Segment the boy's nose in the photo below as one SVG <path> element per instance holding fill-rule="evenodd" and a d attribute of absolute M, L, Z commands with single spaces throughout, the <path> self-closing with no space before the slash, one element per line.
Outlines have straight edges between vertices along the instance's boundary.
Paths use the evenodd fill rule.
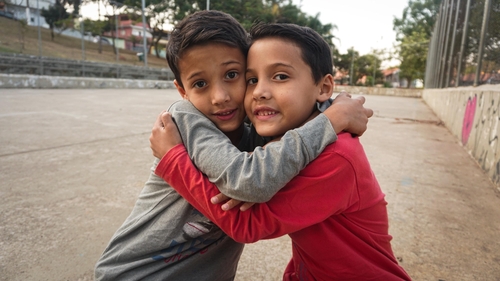
<path fill-rule="evenodd" d="M 270 96 L 270 92 L 268 88 L 264 82 L 259 81 L 255 86 L 252 94 L 254 99 L 268 99 Z"/>
<path fill-rule="evenodd" d="M 214 87 L 214 88 L 211 95 L 212 97 L 212 103 L 215 104 L 220 104 L 226 102 L 227 102 L 230 100 L 230 96 L 227 90 L 223 87 L 217 86 L 218 87 Z"/>

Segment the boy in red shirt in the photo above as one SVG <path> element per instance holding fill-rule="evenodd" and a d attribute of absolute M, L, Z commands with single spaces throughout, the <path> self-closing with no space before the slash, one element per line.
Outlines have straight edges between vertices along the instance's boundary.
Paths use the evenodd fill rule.
<path fill-rule="evenodd" d="M 154 138 L 163 138 L 162 142 L 153 138 L 151 144 L 156 157 L 161 157 L 166 152 L 155 172 L 173 186 L 183 197 L 236 241 L 248 243 L 289 234 L 293 244 L 293 256 L 284 273 L 283 280 L 407 280 L 411 279 L 395 259 L 390 242 L 392 238 L 388 232 L 388 219 L 385 199 L 358 138 L 354 138 L 348 133 L 339 134 L 337 142 L 330 145 L 267 203 L 257 204 L 246 212 L 236 209 L 224 211 L 218 206 L 210 203 L 210 198 L 219 193 L 218 189 L 193 165 L 174 126 L 173 128 L 169 114 L 164 114 L 153 130 L 158 130 L 161 123 L 165 126 L 161 134 L 156 133 Z M 245 108 L 249 118 L 260 135 L 280 139 L 287 131 L 298 127 L 318 115 L 329 101 L 333 91 L 332 61 L 329 46 L 313 29 L 287 24 L 259 24 L 251 30 L 252 41 L 247 60 Z"/>

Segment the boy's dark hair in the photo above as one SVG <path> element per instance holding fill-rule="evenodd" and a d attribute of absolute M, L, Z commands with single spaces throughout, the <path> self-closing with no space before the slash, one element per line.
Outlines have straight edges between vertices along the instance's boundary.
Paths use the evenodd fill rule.
<path fill-rule="evenodd" d="M 302 58 L 306 64 L 310 66 L 313 78 L 316 84 L 327 74 L 333 74 L 333 65 L 330 47 L 326 41 L 315 31 L 308 27 L 304 27 L 293 24 L 279 23 L 258 23 L 251 28 L 250 35 L 253 42 L 267 37 L 278 37 L 296 44 L 301 50 Z"/>
<path fill-rule="evenodd" d="M 180 71 L 178 65 L 179 59 L 185 51 L 191 47 L 211 43 L 221 43 L 233 47 L 239 48 L 246 58 L 249 46 L 249 38 L 248 34 L 239 22 L 234 19 L 231 15 L 218 11 L 212 10 L 204 11 L 200 11 L 188 16 L 178 23 L 172 32 L 167 45 L 166 56 L 169 66 L 172 71 L 177 82 L 182 88 L 183 86 L 180 76 Z"/>

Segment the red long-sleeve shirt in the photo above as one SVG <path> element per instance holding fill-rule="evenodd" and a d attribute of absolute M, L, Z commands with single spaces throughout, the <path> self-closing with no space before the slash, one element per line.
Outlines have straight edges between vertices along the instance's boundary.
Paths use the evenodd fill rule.
<path fill-rule="evenodd" d="M 284 275 L 284 280 L 410 280 L 408 274 L 398 265 L 391 248 L 390 242 L 392 238 L 388 233 L 388 218 L 384 196 L 370 167 L 363 149 L 357 138 L 353 138 L 348 134 L 340 134 L 338 140 L 326 148 L 321 155 L 303 170 L 268 202 L 254 205 L 250 210 L 243 212 L 236 208 L 226 212 L 217 205 L 210 204 L 210 198 L 218 194 L 218 190 L 192 163 L 184 147 L 179 145 L 170 150 L 159 163 L 155 172 L 177 190 L 183 197 L 236 241 L 248 243 L 289 234 L 293 244 L 293 255 Z"/>

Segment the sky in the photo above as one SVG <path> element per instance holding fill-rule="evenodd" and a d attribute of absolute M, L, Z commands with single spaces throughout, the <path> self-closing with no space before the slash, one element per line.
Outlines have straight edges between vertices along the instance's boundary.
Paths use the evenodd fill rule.
<path fill-rule="evenodd" d="M 337 30 L 333 30 L 333 35 L 339 39 L 333 41 L 342 54 L 352 47 L 362 55 L 370 53 L 372 49 L 391 49 L 396 40 L 396 34 L 393 30 L 393 21 L 394 17 L 401 18 L 403 10 L 408 4 L 408 0 L 293 0 L 294 4 L 300 7 L 302 11 L 309 15 L 314 16 L 320 12 L 319 18 L 322 24 L 326 24 L 330 23 L 337 26 Z"/>

